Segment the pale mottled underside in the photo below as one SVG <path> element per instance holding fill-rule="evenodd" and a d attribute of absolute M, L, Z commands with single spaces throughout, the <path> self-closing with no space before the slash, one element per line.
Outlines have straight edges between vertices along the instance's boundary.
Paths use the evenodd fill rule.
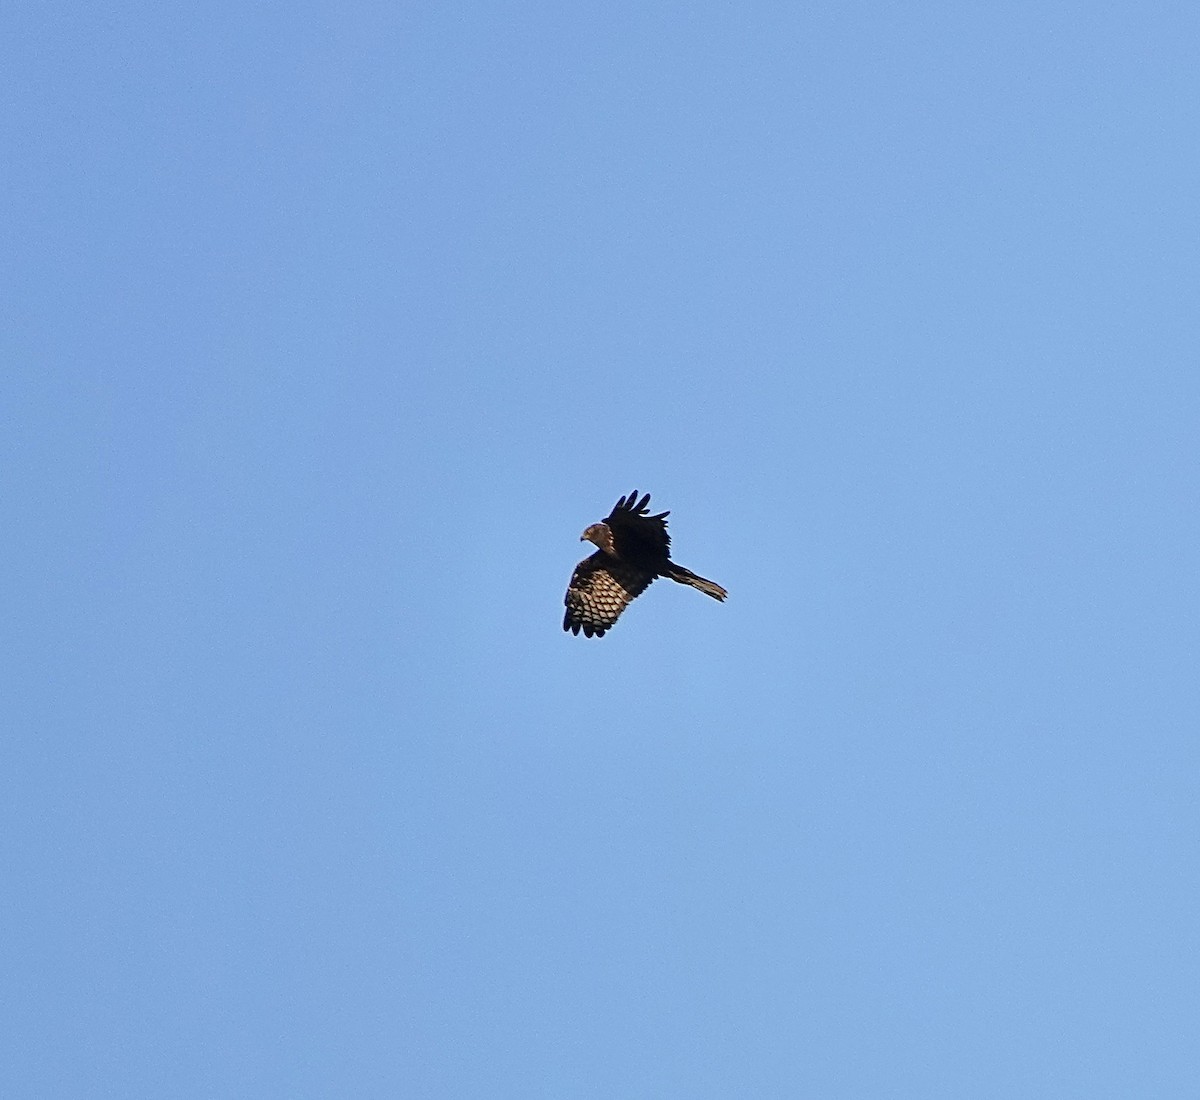
<path fill-rule="evenodd" d="M 616 621 L 627 605 L 645 590 L 655 578 L 655 573 L 615 559 L 598 550 L 578 564 L 572 576 L 565 598 L 566 610 L 563 627 L 578 635 L 581 629 L 586 637 L 602 636 Z"/>

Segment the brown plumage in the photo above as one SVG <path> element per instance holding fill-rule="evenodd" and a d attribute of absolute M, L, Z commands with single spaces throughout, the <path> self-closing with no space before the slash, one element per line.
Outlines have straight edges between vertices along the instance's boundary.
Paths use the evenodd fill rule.
<path fill-rule="evenodd" d="M 694 587 L 722 602 L 728 594 L 724 588 L 669 560 L 670 537 L 666 529 L 668 512 L 648 515 L 649 493 L 639 499 L 636 489 L 630 495 L 620 498 L 606 520 L 587 527 L 580 539 L 594 543 L 599 549 L 578 564 L 570 580 L 564 601 L 566 609 L 562 628 L 578 635 L 581 629 L 586 637 L 602 636 L 615 622 L 627 605 L 660 576 Z"/>

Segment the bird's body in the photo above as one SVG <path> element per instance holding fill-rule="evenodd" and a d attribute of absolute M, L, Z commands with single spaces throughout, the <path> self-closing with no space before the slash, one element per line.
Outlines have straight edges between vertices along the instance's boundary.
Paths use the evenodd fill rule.
<path fill-rule="evenodd" d="M 718 600 L 724 600 L 728 594 L 722 587 L 695 574 L 670 560 L 670 537 L 666 530 L 668 511 L 657 515 L 648 515 L 649 493 L 639 501 L 637 490 L 619 500 L 606 520 L 589 526 L 580 538 L 598 546 L 597 551 L 579 563 L 573 574 L 564 600 L 566 608 L 563 628 L 577 635 L 581 629 L 586 637 L 602 636 L 615 622 L 626 606 L 660 576 L 694 587 Z"/>

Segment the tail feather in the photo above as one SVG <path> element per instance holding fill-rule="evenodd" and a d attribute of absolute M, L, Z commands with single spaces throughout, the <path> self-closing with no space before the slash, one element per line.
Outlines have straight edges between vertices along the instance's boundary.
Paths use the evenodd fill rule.
<path fill-rule="evenodd" d="M 714 582 L 704 578 L 681 566 L 671 562 L 663 575 L 680 583 L 687 584 L 720 601 L 724 601 L 728 594 L 724 588 Z"/>

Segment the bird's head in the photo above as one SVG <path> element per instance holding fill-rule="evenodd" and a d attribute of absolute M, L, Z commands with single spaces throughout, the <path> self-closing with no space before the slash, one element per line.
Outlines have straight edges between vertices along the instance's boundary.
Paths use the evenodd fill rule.
<path fill-rule="evenodd" d="M 608 525 L 604 523 L 595 523 L 586 528 L 581 536 L 580 541 L 590 541 L 606 553 L 615 556 L 612 533 Z"/>

